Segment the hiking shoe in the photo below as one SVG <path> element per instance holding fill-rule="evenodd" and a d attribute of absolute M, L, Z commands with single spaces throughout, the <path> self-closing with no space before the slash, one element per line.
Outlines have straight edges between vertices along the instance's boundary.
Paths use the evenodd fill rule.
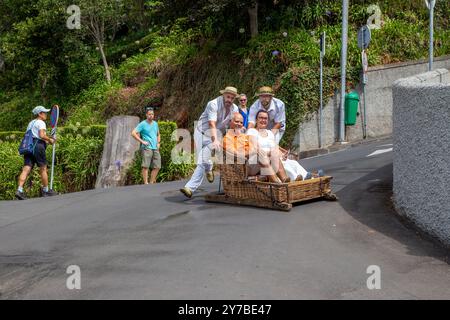
<path fill-rule="evenodd" d="M 58 193 L 51 189 L 48 189 L 50 190 L 46 192 L 42 190 L 42 196 L 45 197 L 54 196 L 58 195 Z"/>
<path fill-rule="evenodd" d="M 185 188 L 180 189 L 180 192 L 184 194 L 187 198 L 191 198 L 192 196 L 192 191 L 187 187 L 183 187 Z"/>
<path fill-rule="evenodd" d="M 213 183 L 214 181 L 214 175 L 213 171 L 209 171 L 206 173 L 206 177 L 209 183 Z"/>
<path fill-rule="evenodd" d="M 27 198 L 24 192 L 21 192 L 17 190 L 15 194 L 15 197 L 19 200 L 26 200 Z"/>

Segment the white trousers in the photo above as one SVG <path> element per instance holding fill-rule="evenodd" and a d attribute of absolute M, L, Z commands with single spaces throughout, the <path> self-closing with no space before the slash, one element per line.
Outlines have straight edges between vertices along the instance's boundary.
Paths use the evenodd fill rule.
<path fill-rule="evenodd" d="M 196 127 L 194 130 L 195 156 L 197 165 L 190 180 L 186 183 L 185 187 L 189 188 L 193 192 L 197 190 L 202 183 L 204 176 L 205 172 L 208 172 L 212 170 L 213 164 L 211 158 L 212 151 L 211 147 L 212 142 L 209 136 L 203 135 Z"/>
<path fill-rule="evenodd" d="M 307 172 L 297 161 L 289 159 L 285 160 L 287 161 L 282 161 L 285 170 L 291 181 L 295 181 L 300 174 L 304 179 L 306 176 Z"/>

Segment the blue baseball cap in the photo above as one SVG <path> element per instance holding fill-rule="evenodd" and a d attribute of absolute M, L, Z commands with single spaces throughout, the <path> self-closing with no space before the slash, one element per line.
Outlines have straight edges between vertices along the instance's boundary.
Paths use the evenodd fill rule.
<path fill-rule="evenodd" d="M 46 109 L 46 108 L 42 106 L 39 106 L 35 107 L 32 111 L 32 112 L 34 115 L 38 115 L 39 113 L 44 112 L 46 113 L 50 111 L 50 109 Z"/>

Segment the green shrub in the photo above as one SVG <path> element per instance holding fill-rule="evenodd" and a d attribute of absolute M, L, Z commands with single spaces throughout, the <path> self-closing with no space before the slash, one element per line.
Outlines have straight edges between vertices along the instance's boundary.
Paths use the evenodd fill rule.
<path fill-rule="evenodd" d="M 104 140 L 106 132 L 106 125 L 100 125 L 82 126 L 71 125 L 59 128 L 58 129 L 58 134 L 63 136 L 66 137 L 76 137 L 81 135 L 83 137 L 93 137 L 98 138 L 102 140 Z"/>
<path fill-rule="evenodd" d="M 18 143 L 8 142 L 4 142 L 0 144 L 0 200 L 10 199 L 14 198 L 15 191 L 17 188 L 17 179 L 21 171 L 23 164 L 23 158 L 19 154 L 17 149 L 18 147 Z"/>
<path fill-rule="evenodd" d="M 137 79 L 143 74 L 145 79 L 148 76 L 156 76 L 156 74 L 159 70 L 160 65 L 157 59 L 159 55 L 157 50 L 152 50 L 145 53 L 135 55 L 125 60 L 118 68 L 116 73 L 116 77 L 122 81 L 123 83 L 127 85 L 136 83 Z M 138 81 L 142 81 L 140 78 Z"/>
<path fill-rule="evenodd" d="M 99 125 L 83 126 L 69 125 L 65 127 L 58 127 L 57 132 L 57 136 L 58 140 L 62 137 L 75 137 L 79 136 L 87 138 L 90 137 L 95 137 L 104 140 L 106 132 L 106 125 Z M 7 142 L 18 141 L 20 142 L 26 132 L 20 131 L 5 131 L 0 133 L 0 142 Z"/>
<path fill-rule="evenodd" d="M 121 89 L 122 85 L 113 78 L 113 82 L 110 86 L 106 81 L 101 80 L 84 91 L 70 101 L 65 109 L 66 114 L 66 118 L 63 124 L 75 125 L 78 123 L 83 126 L 87 126 L 102 123 L 109 117 L 104 114 L 107 107 L 108 96 Z"/>
<path fill-rule="evenodd" d="M 37 98 L 34 93 L 18 93 L 14 92 L 9 95 L 8 101 L 1 103 L 0 101 L 0 131 L 19 130 L 25 130 L 28 123 L 33 117 L 32 112 L 31 112 L 34 107 L 41 104 L 40 99 Z"/>
<path fill-rule="evenodd" d="M 0 143 L 5 142 L 21 141 L 24 135 L 24 132 L 20 131 L 3 131 L 5 132 L 0 132 Z"/>
<path fill-rule="evenodd" d="M 191 163 L 186 163 L 176 164 L 169 160 L 162 160 L 162 167 L 157 176 L 157 182 L 161 182 L 178 180 L 183 179 L 191 175 L 195 167 L 193 156 L 191 158 Z M 142 157 L 140 149 L 135 153 L 135 159 L 130 169 L 128 170 L 127 175 L 126 185 L 142 184 L 143 182 L 141 170 Z"/>
<path fill-rule="evenodd" d="M 155 36 L 153 33 L 148 34 L 142 31 L 131 34 L 127 37 L 117 39 L 113 44 L 113 46 L 109 46 L 106 53 L 108 61 L 113 64 L 121 62 L 127 58 L 125 57 L 131 57 L 138 54 L 143 52 L 149 49 L 152 44 L 153 40 Z"/>
<path fill-rule="evenodd" d="M 56 150 L 54 189 L 59 192 L 63 193 L 81 191 L 94 188 L 98 170 L 102 155 L 106 126 L 101 125 L 87 127 L 79 126 L 69 126 L 59 128 Z M 21 172 L 23 164 L 23 157 L 18 154 L 19 141 L 23 136 L 24 132 L 1 132 L 0 155 L 0 200 L 13 199 L 17 184 L 17 179 Z M 174 122 L 159 121 L 159 125 L 161 136 L 161 146 L 162 168 L 157 178 L 158 182 L 169 181 L 184 178 L 192 172 L 194 164 L 175 164 L 171 162 L 171 153 L 177 142 L 171 140 L 172 133 L 177 127 Z M 127 184 L 142 184 L 141 169 L 141 154 L 137 151 L 135 160 L 127 175 Z M 35 168 L 25 187 L 27 195 L 31 197 L 39 196 L 41 186 L 39 172 Z M 46 151 L 49 174 L 51 165 L 52 147 L 50 145 Z"/>
<path fill-rule="evenodd" d="M 19 155 L 18 150 L 18 142 L 4 142 L 0 144 L 0 200 L 9 200 L 14 199 L 14 195 L 17 188 L 17 184 L 18 178 L 21 173 L 24 161 L 22 156 Z M 41 184 L 39 170 L 36 165 L 25 184 L 24 187 L 27 196 L 31 197 L 35 197 L 40 195 Z M 54 189 L 60 192 L 66 192 L 62 175 L 61 166 L 55 166 L 54 175 Z M 46 153 L 48 168 L 49 182 L 50 180 L 50 172 L 52 152 L 52 148 L 48 146 Z"/>
<path fill-rule="evenodd" d="M 292 141 L 296 133 L 299 124 L 320 105 L 320 97 L 317 89 L 320 82 L 320 76 L 317 69 L 309 66 L 302 66 L 298 67 L 292 67 L 285 73 L 281 76 L 281 84 L 278 95 L 282 100 L 291 103 L 286 103 L 286 131 L 282 141 L 282 145 L 287 146 L 288 142 Z M 339 83 L 336 80 L 340 70 L 336 68 L 327 68 L 324 73 L 324 101 L 327 101 Z"/>
<path fill-rule="evenodd" d="M 341 36 L 341 2 L 333 0 L 316 1 L 282 1 L 275 5 L 264 4 L 260 6 L 260 35 L 249 40 L 248 30 L 240 34 L 238 28 L 248 28 L 248 21 L 221 19 L 221 15 L 211 14 L 203 17 L 201 26 L 193 22 L 193 16 L 183 17 L 176 15 L 161 25 L 153 25 L 151 29 L 130 30 L 125 37 L 120 36 L 109 42 L 106 48 L 111 64 L 113 82 L 110 86 L 103 78 L 103 68 L 96 52 L 85 48 L 86 52 L 70 56 L 67 71 L 72 83 L 66 89 L 71 93 L 63 107 L 62 125 L 81 128 L 103 122 L 113 115 L 126 114 L 140 114 L 142 107 L 150 104 L 163 105 L 161 110 L 168 118 L 177 119 L 178 123 L 186 127 L 193 125 L 209 100 L 217 95 L 224 85 L 235 85 L 251 99 L 257 88 L 262 85 L 273 85 L 278 97 L 286 102 L 288 125 L 282 144 L 286 146 L 290 144 L 300 121 L 318 108 L 318 94 L 319 37 L 321 32 L 327 31 L 327 49 L 324 61 L 325 79 L 324 97 L 330 97 L 339 83 Z M 428 57 L 428 13 L 423 1 L 380 0 L 375 2 L 381 7 L 383 29 L 372 31 L 372 39 L 368 54 L 369 66 Z M 42 92 L 34 91 L 11 92 L 10 88 L 0 93 L 0 130 L 22 130 L 31 117 L 30 108 L 44 100 Z M 357 84 L 361 58 L 356 39 L 358 28 L 365 24 L 371 13 L 367 13 L 367 7 L 373 3 L 363 0 L 351 1 L 349 10 L 348 89 Z M 449 1 L 437 1 L 435 12 L 435 56 L 450 54 Z M 157 17 L 161 1 L 150 1 Z M 69 129 L 72 136 L 77 136 L 83 129 Z M 172 108 L 182 115 L 172 118 Z M 7 136 L 0 135 L 0 141 L 8 141 Z M 80 93 L 75 92 L 91 85 Z M 90 85 L 98 77 L 98 82 Z"/>
<path fill-rule="evenodd" d="M 93 104 L 84 104 L 75 108 L 69 113 L 70 115 L 64 125 L 70 124 L 71 125 L 75 125 L 77 122 L 84 126 L 88 126 L 102 122 L 102 113 L 99 108 L 97 110 Z"/>
<path fill-rule="evenodd" d="M 60 137 L 56 146 L 56 151 L 54 184 L 53 188 L 57 191 L 63 193 L 80 191 L 94 188 L 98 168 L 101 157 L 103 146 L 103 139 L 96 137 Z M 23 157 L 18 154 L 18 144 L 16 140 L 15 142 L 4 142 L 0 144 L 0 200 L 13 199 L 17 187 L 17 181 L 23 166 Z M 34 197 L 39 195 L 41 185 L 39 171 L 36 166 L 28 179 L 25 185 L 26 194 L 30 197 Z M 49 181 L 52 156 L 52 147 L 48 146 L 46 152 L 48 167 Z"/>
<path fill-rule="evenodd" d="M 72 192 L 86 190 L 94 188 L 98 169 L 101 158 L 103 147 L 103 139 L 96 137 L 89 137 L 87 138 L 78 136 L 76 137 L 67 137 L 60 140 L 57 146 L 57 165 L 60 166 L 63 174 L 64 192 Z"/>
<path fill-rule="evenodd" d="M 145 107 L 154 105 L 154 104 L 159 102 L 159 99 L 156 99 L 149 93 L 158 81 L 156 78 L 147 77 L 143 75 L 143 79 L 141 76 L 134 78 L 137 85 L 136 87 L 128 87 L 111 93 L 108 97 L 107 106 L 108 106 L 104 113 L 105 118 L 110 118 L 119 115 L 131 115 L 140 116 L 144 113 Z"/>

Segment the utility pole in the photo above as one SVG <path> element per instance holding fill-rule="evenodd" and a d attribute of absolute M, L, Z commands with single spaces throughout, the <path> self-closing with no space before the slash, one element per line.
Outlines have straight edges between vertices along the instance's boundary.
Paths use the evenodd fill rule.
<path fill-rule="evenodd" d="M 425 2 L 430 14 L 429 17 L 429 71 L 432 71 L 433 65 L 433 58 L 434 52 L 433 48 L 434 28 L 434 9 L 436 1 L 437 0 L 425 0 Z"/>
<path fill-rule="evenodd" d="M 323 59 L 325 54 L 326 42 L 325 44 L 326 34 L 324 31 L 321 35 L 320 40 L 320 98 L 319 119 L 319 148 L 322 148 L 322 137 L 323 119 L 322 121 L 323 115 Z"/>
<path fill-rule="evenodd" d="M 347 53 L 348 31 L 348 18 L 349 0 L 342 0 L 342 33 L 341 64 L 341 84 L 340 101 L 339 138 L 339 142 L 344 142 L 345 138 L 345 124 L 344 120 L 345 114 L 345 105 L 346 83 L 346 71 Z"/>
<path fill-rule="evenodd" d="M 361 27 L 358 33 L 358 47 L 362 50 L 361 54 L 362 62 L 362 75 L 361 80 L 363 91 L 363 107 L 364 105 L 363 114 L 363 137 L 365 140 L 367 135 L 366 100 L 366 94 L 365 87 L 368 81 L 367 73 L 368 69 L 368 61 L 366 49 L 368 48 L 371 38 L 370 26 L 366 25 Z"/>

